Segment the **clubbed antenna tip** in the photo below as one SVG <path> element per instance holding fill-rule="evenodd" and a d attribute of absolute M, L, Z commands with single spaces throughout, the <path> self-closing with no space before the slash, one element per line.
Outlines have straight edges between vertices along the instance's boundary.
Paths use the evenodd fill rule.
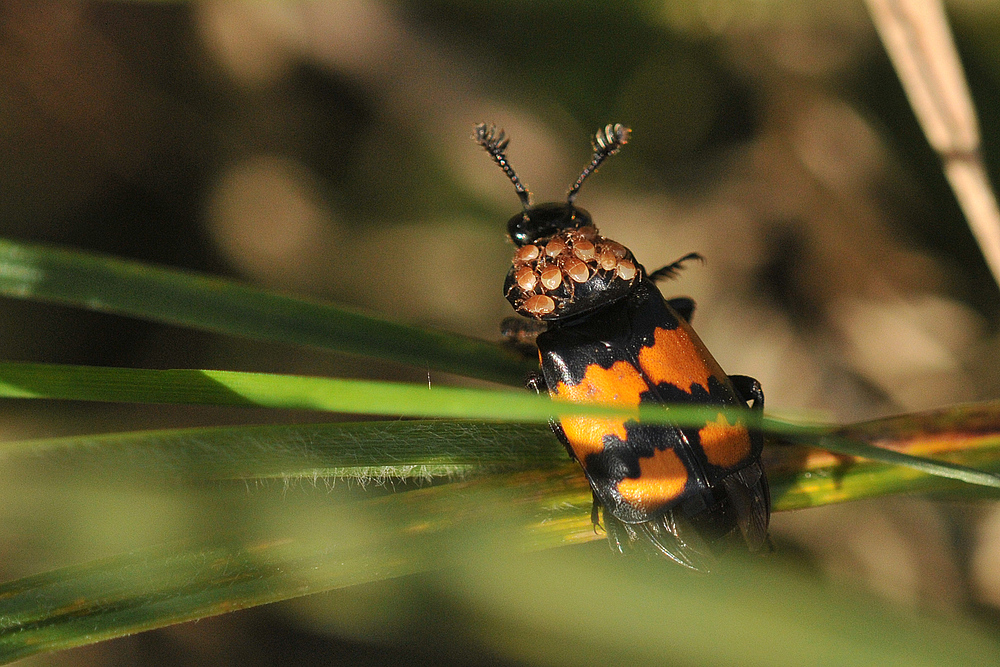
<path fill-rule="evenodd" d="M 624 125 L 615 123 L 607 125 L 596 133 L 593 141 L 594 155 L 591 162 L 583 171 L 567 194 L 567 202 L 572 204 L 582 184 L 601 164 L 607 157 L 616 153 L 627 143 L 631 130 Z"/>
<path fill-rule="evenodd" d="M 509 140 L 502 128 L 498 131 L 495 125 L 488 125 L 483 122 L 474 127 L 473 139 L 487 151 L 513 184 L 524 208 L 527 209 L 530 205 L 530 194 L 520 181 L 507 160 L 505 153 Z"/>

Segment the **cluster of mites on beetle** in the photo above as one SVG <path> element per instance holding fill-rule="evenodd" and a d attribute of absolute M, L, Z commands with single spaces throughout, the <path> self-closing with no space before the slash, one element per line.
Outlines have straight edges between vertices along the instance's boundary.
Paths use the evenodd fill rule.
<path fill-rule="evenodd" d="M 522 345 L 533 337 L 542 371 L 529 377 L 528 386 L 561 401 L 611 403 L 632 409 L 642 404 L 688 403 L 719 406 L 719 413 L 695 426 L 641 423 L 635 419 L 568 416 L 551 421 L 552 430 L 585 472 L 595 497 L 592 516 L 595 524 L 602 518 L 611 545 L 615 550 L 650 549 L 694 570 L 711 570 L 718 553 L 729 544 L 740 543 L 753 552 L 766 546 L 770 507 L 769 489 L 760 460 L 763 438 L 758 428 L 748 428 L 742 415 L 762 412 L 764 395 L 758 382 L 750 377 L 725 374 L 689 325 L 695 304 L 688 298 L 663 299 L 654 282 L 676 275 L 684 262 L 701 257 L 693 252 L 649 274 L 626 247 L 599 234 L 588 212 L 573 203 L 581 184 L 604 160 L 625 145 L 630 131 L 621 125 L 608 125 L 595 135 L 593 159 L 570 189 L 565 202 L 534 204 L 505 156 L 508 140 L 503 132 L 481 123 L 473 136 L 511 180 L 524 209 L 508 221 L 508 235 L 517 247 L 503 290 L 516 312 L 528 318 L 521 326 L 507 324 L 506 336 Z"/>
<path fill-rule="evenodd" d="M 513 298 L 516 311 L 538 318 L 552 314 L 574 299 L 577 285 L 586 285 L 590 280 L 604 284 L 620 280 L 624 288 L 630 287 L 638 275 L 633 256 L 625 246 L 599 235 L 595 226 L 586 226 L 581 228 L 564 230 L 556 234 L 543 245 L 528 244 L 517 249 L 514 254 L 512 270 L 505 291 L 508 298 Z"/>

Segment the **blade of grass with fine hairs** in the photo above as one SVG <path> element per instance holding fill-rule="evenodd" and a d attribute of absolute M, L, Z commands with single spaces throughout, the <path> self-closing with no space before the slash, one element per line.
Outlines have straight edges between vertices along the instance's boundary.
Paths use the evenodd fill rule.
<path fill-rule="evenodd" d="M 28 464 L 33 477 L 54 478 L 66 474 L 95 474 L 105 483 L 166 483 L 221 480 L 324 480 L 351 479 L 363 482 L 452 477 L 515 469 L 575 471 L 573 463 L 565 470 L 566 456 L 545 424 L 436 420 L 198 428 L 92 435 L 2 443 L 0 457 L 6 466 Z M 856 458 L 807 447 L 769 443 L 764 457 L 777 510 L 807 507 L 905 491 L 939 491 L 993 494 L 997 492 L 915 466 L 899 466 L 869 457 Z M 1000 403 L 966 405 L 916 416 L 898 417 L 844 427 L 856 447 L 872 446 L 864 441 L 879 441 L 878 452 L 901 456 L 904 451 L 936 457 L 936 462 L 972 466 L 977 473 L 1000 470 Z"/>
<path fill-rule="evenodd" d="M 197 428 L 91 435 L 0 443 L 0 457 L 6 465 L 28 464 L 32 475 L 45 478 L 85 473 L 97 475 L 103 484 L 128 484 L 140 477 L 150 484 L 231 480 L 299 480 L 335 482 L 343 478 L 364 484 L 411 479 L 453 478 L 512 469 L 539 469 L 566 463 L 566 455 L 546 424 L 518 424 L 493 422 L 436 420 L 432 421 L 378 421 L 338 423 Z"/>
<path fill-rule="evenodd" d="M 138 478 L 152 482 L 228 480 L 334 480 L 345 478 L 363 482 L 463 476 L 507 469 L 548 469 L 561 466 L 567 460 L 545 424 L 435 420 L 199 428 L 81 436 L 2 443 L 0 453 L 6 465 L 30 462 L 32 475 L 46 478 L 67 473 L 94 473 L 105 483 L 129 483 Z M 960 476 L 942 475 L 938 469 L 894 465 L 894 458 L 911 453 L 934 457 L 934 463 L 960 467 L 981 475 L 1000 469 L 1000 402 L 959 406 L 918 415 L 908 415 L 843 427 L 838 433 L 856 448 L 876 450 L 865 458 L 828 452 L 812 447 L 780 445 L 788 436 L 772 439 L 764 455 L 777 510 L 807 507 L 905 491 L 995 494 L 982 486 L 969 486 Z"/>
<path fill-rule="evenodd" d="M 542 422 L 570 411 L 574 414 L 636 418 L 652 423 L 666 423 L 695 426 L 722 415 L 731 421 L 757 419 L 744 411 L 702 405 L 642 406 L 637 411 L 596 404 L 561 404 L 527 392 L 478 390 L 337 379 L 223 371 L 187 370 L 163 371 L 13 363 L 0 363 L 0 396 L 27 398 L 52 398 L 130 402 L 160 402 L 241 405 L 404 416 L 502 420 L 514 422 Z M 766 418 L 762 423 L 767 432 L 792 437 L 801 442 L 830 449 L 982 485 L 1000 487 L 1000 476 L 952 463 L 936 461 L 868 445 L 825 425 L 799 425 Z"/>

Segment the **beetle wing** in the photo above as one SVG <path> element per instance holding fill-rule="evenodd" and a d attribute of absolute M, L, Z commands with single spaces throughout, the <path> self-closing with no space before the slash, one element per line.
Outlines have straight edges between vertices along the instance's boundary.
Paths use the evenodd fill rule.
<path fill-rule="evenodd" d="M 678 507 L 668 509 L 648 521 L 633 524 L 623 522 L 605 507 L 603 513 L 604 526 L 613 549 L 622 553 L 634 549 L 661 554 L 681 565 L 697 571 L 710 572 L 715 567 L 719 541 L 736 541 L 741 537 L 749 551 L 757 551 L 766 546 L 770 507 L 769 489 L 761 465 L 758 461 L 724 479 L 725 494 L 722 498 L 722 505 L 700 515 L 688 516 Z M 735 514 L 737 532 L 729 526 L 725 516 Z"/>
<path fill-rule="evenodd" d="M 699 569 L 705 547 L 695 543 L 727 534 L 738 525 L 750 548 L 756 548 L 765 540 L 769 501 L 765 479 L 759 468 L 759 443 L 740 422 L 730 423 L 722 415 L 699 428 L 641 424 L 634 420 L 569 417 L 559 419 L 564 443 L 585 470 L 599 503 L 605 508 L 605 520 L 612 543 L 620 547 L 642 539 L 677 561 Z M 598 316 L 552 329 L 538 337 L 542 371 L 551 395 L 559 401 L 616 403 L 631 407 L 644 403 L 690 402 L 746 407 L 729 380 L 685 321 L 674 312 L 650 283 L 626 299 L 608 307 Z"/>
<path fill-rule="evenodd" d="M 584 468 L 599 501 L 623 522 L 636 523 L 648 520 L 666 504 L 671 504 L 705 483 L 699 472 L 702 466 L 694 457 L 682 431 L 674 426 L 641 424 L 633 419 L 563 417 L 558 421 L 567 447 Z M 635 309 L 643 305 L 630 299 L 608 307 L 597 317 L 588 318 L 574 325 L 554 327 L 537 338 L 543 375 L 552 398 L 573 402 L 603 402 L 638 407 L 642 401 L 661 400 L 639 365 Z"/>

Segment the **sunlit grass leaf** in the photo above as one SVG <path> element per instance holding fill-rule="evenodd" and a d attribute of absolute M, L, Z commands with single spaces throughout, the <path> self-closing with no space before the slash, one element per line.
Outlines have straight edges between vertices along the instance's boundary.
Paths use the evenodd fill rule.
<path fill-rule="evenodd" d="M 251 339 L 320 347 L 347 353 L 363 355 L 510 384 L 519 385 L 530 365 L 501 347 L 456 334 L 408 326 L 325 303 L 279 294 L 223 279 L 90 253 L 0 239 L 0 295 L 57 303 L 162 322 Z"/>
<path fill-rule="evenodd" d="M 243 406 L 421 417 L 450 417 L 542 422 L 570 409 L 575 414 L 632 417 L 637 415 L 648 422 L 694 424 L 723 414 L 729 419 L 754 420 L 757 416 L 746 411 L 696 405 L 673 405 L 669 410 L 659 405 L 643 405 L 637 411 L 596 404 L 561 404 L 523 390 L 486 390 L 398 383 L 260 373 L 189 369 L 159 370 L 0 362 L 0 397 L 61 399 L 139 403 L 172 403 Z M 796 427 L 795 433 L 801 433 L 804 427 Z"/>
<path fill-rule="evenodd" d="M 516 383 L 526 370 L 523 362 L 500 348 L 467 338 L 391 323 L 332 306 L 276 294 L 227 281 L 93 254 L 0 240 L 0 294 L 76 305 L 253 338 L 320 346 Z M 316 409 L 375 414 L 528 420 L 547 418 L 542 402 L 525 397 L 503 396 L 509 411 L 499 415 L 478 410 L 461 390 L 442 388 L 419 395 L 410 387 L 380 383 L 345 383 L 337 380 L 209 371 L 149 371 L 138 369 L 108 369 L 8 363 L 0 365 L 0 395 L 131 402 L 200 403 Z M 861 455 L 979 484 L 1000 486 L 1000 479 L 956 466 L 878 450 L 832 433 L 825 436 L 825 445 L 842 453 Z M 681 408 L 675 407 L 668 418 L 676 423 L 689 423 Z M 643 418 L 654 421 L 667 417 L 644 407 Z M 814 439 L 824 427 L 807 427 L 804 435 Z M 703 417 L 696 407 L 689 420 L 693 424 Z M 782 424 L 771 423 L 769 430 L 782 433 Z"/>
<path fill-rule="evenodd" d="M 982 497 L 995 497 L 997 492 L 987 486 L 970 484 L 935 469 L 933 473 L 922 469 L 920 463 L 903 466 L 893 464 L 893 455 L 911 454 L 933 458 L 936 464 L 951 463 L 976 471 L 1000 472 L 1000 402 L 961 405 L 918 414 L 886 418 L 844 426 L 818 438 L 809 447 L 781 444 L 784 438 L 775 438 L 765 450 L 764 459 L 771 485 L 773 503 L 776 510 L 796 509 L 901 492 L 941 492 L 977 494 Z M 868 453 L 874 448 L 878 456 L 859 458 L 853 455 L 818 449 L 828 442 L 831 436 L 850 444 L 849 450 Z"/>
<path fill-rule="evenodd" d="M 176 370 L 164 371 L 14 363 L 0 363 L 0 396 L 131 402 L 197 403 L 307 409 L 351 413 L 535 422 L 546 421 L 570 410 L 567 406 L 523 391 L 498 391 L 269 374 L 198 370 Z M 761 423 L 768 433 L 790 437 L 799 442 L 956 479 L 973 484 L 1000 487 L 1000 477 L 991 473 L 974 470 L 954 462 L 944 462 L 873 446 L 826 425 L 805 425 L 769 419 Z M 636 412 L 610 406 L 572 404 L 572 413 L 633 418 L 637 415 L 648 423 L 670 423 L 693 427 L 724 416 L 731 424 L 740 419 L 748 423 L 758 417 L 743 411 L 700 405 L 644 405 Z"/>

